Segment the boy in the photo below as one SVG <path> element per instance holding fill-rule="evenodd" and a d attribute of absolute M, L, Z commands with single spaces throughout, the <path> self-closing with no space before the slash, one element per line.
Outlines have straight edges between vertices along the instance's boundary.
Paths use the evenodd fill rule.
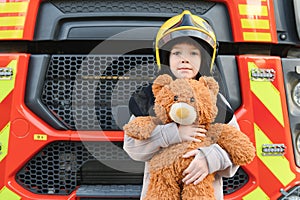
<path fill-rule="evenodd" d="M 192 14 L 188 11 L 185 11 L 181 14 L 173 17 L 163 24 L 157 34 L 155 46 L 157 64 L 160 70 L 159 74 L 167 73 L 174 78 L 186 78 L 197 79 L 202 75 L 209 75 L 214 62 L 216 50 L 216 39 L 211 27 L 201 18 Z M 170 123 L 165 125 L 158 125 L 152 133 L 150 138 L 142 141 L 136 140 L 125 135 L 124 140 L 124 149 L 132 159 L 145 162 L 144 180 L 141 200 L 146 193 L 149 179 L 148 166 L 148 161 L 162 148 L 169 147 L 167 146 L 185 141 L 194 141 L 196 135 L 203 136 L 206 131 L 203 127 L 192 125 L 179 125 L 175 123 Z M 183 174 L 185 176 L 182 180 L 184 184 L 197 184 L 210 173 L 217 172 L 214 183 L 215 197 L 219 200 L 223 199 L 222 176 L 233 176 L 239 166 L 233 165 L 227 153 L 219 146 L 219 145 L 215 144 L 208 147 L 196 149 L 187 153 L 182 157 L 195 157 Z M 144 88 L 130 99 L 129 108 L 132 114 L 131 121 L 134 117 L 141 116 L 145 116 L 153 114 L 152 107 L 154 103 L 154 99 L 151 86 L 151 84 Z M 234 114 L 225 98 L 220 93 L 217 104 L 219 112 L 216 121 L 231 124 L 236 127 L 239 128 Z"/>

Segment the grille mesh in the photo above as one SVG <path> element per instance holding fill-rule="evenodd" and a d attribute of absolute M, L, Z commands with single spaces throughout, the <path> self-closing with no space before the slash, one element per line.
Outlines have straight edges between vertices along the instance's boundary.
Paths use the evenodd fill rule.
<path fill-rule="evenodd" d="M 141 56 L 137 55 L 120 56 L 86 55 L 52 55 L 46 75 L 43 89 L 41 99 L 43 103 L 68 129 L 75 130 L 121 130 L 122 126 L 115 118 L 118 117 L 124 117 L 124 114 L 120 114 L 118 110 L 127 108 L 130 96 L 139 86 L 148 84 L 149 79 L 153 79 L 156 73 L 156 67 L 154 63 L 154 57 L 145 55 Z M 118 114 L 123 116 L 117 116 Z"/>
<path fill-rule="evenodd" d="M 249 178 L 245 171 L 241 168 L 239 168 L 237 172 L 233 177 L 227 178 L 223 178 L 223 191 L 224 195 L 232 194 L 233 193 L 241 188 L 248 182 Z"/>
<path fill-rule="evenodd" d="M 122 149 L 122 143 L 98 142 L 87 142 L 83 143 L 79 142 L 68 142 L 58 141 L 50 144 L 41 151 L 34 157 L 20 170 L 16 176 L 16 179 L 20 185 L 34 193 L 39 194 L 69 194 L 74 191 L 77 185 L 76 176 L 80 168 L 86 161 L 97 160 L 105 161 L 106 160 L 119 160 L 117 161 L 131 160 L 128 156 Z"/>
<path fill-rule="evenodd" d="M 118 0 L 114 1 L 106 0 L 102 1 L 98 0 L 92 0 L 84 2 L 80 0 L 73 0 L 69 1 L 61 0 L 52 0 L 51 2 L 60 9 L 63 13 L 89 13 L 117 12 L 149 13 L 170 13 L 172 14 L 177 13 L 181 13 L 184 9 L 189 10 L 193 13 L 201 15 L 208 11 L 212 7 L 216 4 L 215 3 L 206 1 L 190 0 L 186 0 L 183 2 L 179 0 L 167 0 L 163 1 L 153 0 L 150 1 L 146 0 L 141 0 L 137 1 L 133 0 L 121 0 L 123 1 Z"/>
<path fill-rule="evenodd" d="M 99 160 L 103 161 L 108 160 L 115 160 L 123 162 L 130 160 L 127 154 L 122 149 L 122 143 L 98 142 L 73 142 L 59 141 L 50 144 L 43 149 L 26 164 L 16 175 L 16 179 L 19 184 L 31 192 L 38 194 L 59 194 L 66 195 L 72 193 L 78 185 L 77 178 L 79 174 L 78 170 L 82 167 L 82 165 L 88 161 Z M 225 178 L 223 182 L 224 194 L 230 194 L 243 187 L 248 181 L 248 176 L 242 168 L 239 169 L 233 178 Z"/>

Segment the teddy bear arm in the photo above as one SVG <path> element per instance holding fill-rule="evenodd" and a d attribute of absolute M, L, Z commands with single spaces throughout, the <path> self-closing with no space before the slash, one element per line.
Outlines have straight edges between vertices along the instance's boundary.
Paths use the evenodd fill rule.
<path fill-rule="evenodd" d="M 255 155 L 255 148 L 249 138 L 245 134 L 234 127 L 226 124 L 222 124 L 222 130 L 218 138 L 217 142 L 222 148 L 226 150 L 230 157 L 233 163 L 237 165 L 244 165 L 248 164 L 254 159 Z"/>
<path fill-rule="evenodd" d="M 139 116 L 141 117 L 136 117 L 123 127 L 125 134 L 135 139 L 142 140 L 148 139 L 151 135 L 152 131 L 154 130 L 157 125 L 157 119 L 153 117 L 147 116 Z"/>

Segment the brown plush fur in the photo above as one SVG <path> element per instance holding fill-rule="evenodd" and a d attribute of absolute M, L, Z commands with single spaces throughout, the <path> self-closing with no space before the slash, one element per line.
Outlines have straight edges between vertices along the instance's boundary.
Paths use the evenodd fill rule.
<path fill-rule="evenodd" d="M 178 200 L 211 200 L 215 199 L 213 186 L 214 174 L 210 174 L 200 183 L 196 185 L 191 184 L 186 185 L 181 182 L 183 178 L 182 173 L 189 165 L 193 158 L 182 158 L 182 155 L 189 151 L 202 147 L 209 146 L 214 143 L 218 144 L 227 151 L 230 156 L 233 163 L 237 165 L 244 165 L 250 163 L 253 159 L 255 155 L 255 148 L 247 136 L 243 133 L 230 125 L 217 123 L 212 124 L 217 114 L 217 108 L 216 103 L 219 87 L 216 81 L 210 77 L 201 77 L 199 81 L 188 79 L 176 79 L 174 82 L 169 75 L 160 75 L 154 82 L 152 89 L 156 100 L 154 107 L 156 117 L 137 117 L 124 126 L 125 133 L 131 137 L 140 140 L 144 140 L 150 137 L 151 133 L 158 124 L 164 124 L 172 122 L 169 113 L 171 107 L 174 103 L 174 95 L 178 96 L 178 101 L 185 102 L 194 107 L 198 115 L 195 124 L 204 125 L 207 130 L 206 137 L 200 138 L 203 141 L 201 143 L 193 142 L 186 142 L 175 144 L 163 149 L 150 160 L 150 180 L 145 200 L 171 199 Z M 190 100 L 192 96 L 196 100 L 192 102 Z"/>

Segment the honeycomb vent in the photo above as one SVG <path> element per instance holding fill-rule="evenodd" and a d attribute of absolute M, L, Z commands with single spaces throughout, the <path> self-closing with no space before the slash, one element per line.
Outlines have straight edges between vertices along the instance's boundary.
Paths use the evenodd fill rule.
<path fill-rule="evenodd" d="M 248 176 L 245 171 L 241 168 L 239 168 L 235 175 L 233 177 L 227 178 L 223 178 L 223 191 L 224 195 L 226 195 L 231 194 L 235 192 L 241 188 L 247 183 L 249 179 Z"/>
<path fill-rule="evenodd" d="M 137 55 L 122 56 L 84 55 L 52 55 L 46 75 L 41 98 L 42 102 L 51 112 L 55 116 L 70 130 L 121 130 L 122 126 L 116 119 L 121 117 L 126 118 L 126 122 L 129 118 L 129 111 L 126 112 L 130 95 L 137 90 L 140 86 L 148 84 L 149 79 L 153 79 L 156 73 L 156 67 L 154 63 L 154 57 L 145 55 L 141 56 Z"/>
<path fill-rule="evenodd" d="M 58 141 L 50 144 L 43 149 L 36 155 L 17 173 L 16 178 L 17 181 L 21 186 L 30 191 L 37 194 L 56 194 L 67 195 L 71 193 L 81 184 L 80 179 L 84 184 L 85 178 L 91 178 L 88 176 L 81 178 L 79 177 L 84 175 L 81 170 L 81 168 L 89 168 L 82 166 L 89 162 L 101 161 L 104 163 L 111 160 L 123 163 L 125 163 L 131 160 L 128 156 L 122 149 L 122 143 L 98 142 L 74 142 Z M 102 169 L 94 176 L 98 177 L 97 184 L 110 184 L 110 180 L 114 185 L 116 181 L 120 184 L 132 183 L 132 177 L 135 177 L 134 184 L 141 184 L 142 178 L 142 172 L 140 174 L 121 171 L 115 170 L 105 165 L 101 165 Z M 225 195 L 233 193 L 244 186 L 248 181 L 248 176 L 242 168 L 239 169 L 234 177 L 223 179 L 223 187 Z M 124 166 L 131 168 L 137 165 L 135 162 L 132 166 L 125 164 Z M 95 170 L 91 169 L 84 172 L 87 173 Z M 94 169 L 96 167 L 100 165 L 93 165 Z M 92 181 L 88 180 L 89 184 Z"/>
<path fill-rule="evenodd" d="M 59 141 L 50 144 L 43 149 L 36 155 L 17 173 L 16 178 L 17 182 L 26 189 L 37 194 L 58 194 L 67 195 L 74 191 L 76 187 L 80 184 L 81 168 L 85 163 L 93 161 L 99 161 L 103 163 L 111 163 L 107 161 L 115 161 L 121 163 L 125 163 L 131 160 L 127 154 L 122 149 L 122 143 L 100 142 L 73 142 Z M 116 177 L 119 177 L 119 183 L 126 182 L 136 176 L 136 173 L 125 172 L 113 168 L 113 166 L 102 164 L 103 170 L 98 172 L 99 183 L 106 184 L 110 184 L 107 181 L 111 180 L 115 181 Z M 139 179 L 142 180 L 142 175 Z M 124 179 L 122 181 L 120 177 Z"/>
<path fill-rule="evenodd" d="M 117 12 L 148 13 L 169 13 L 173 14 L 176 13 L 180 13 L 184 10 L 189 10 L 193 13 L 200 15 L 206 12 L 215 5 L 215 3 L 206 1 L 191 0 L 187 0 L 183 2 L 179 0 L 168 0 L 162 1 L 154 0 L 150 1 L 146 0 L 141 0 L 137 1 L 133 0 L 125 0 L 119 1 L 121 0 L 114 1 L 106 0 L 102 1 L 98 0 L 93 0 L 85 2 L 78 0 L 67 1 L 63 0 L 52 0 L 51 2 L 60 9 L 63 13 L 80 13 L 113 12 Z"/>

